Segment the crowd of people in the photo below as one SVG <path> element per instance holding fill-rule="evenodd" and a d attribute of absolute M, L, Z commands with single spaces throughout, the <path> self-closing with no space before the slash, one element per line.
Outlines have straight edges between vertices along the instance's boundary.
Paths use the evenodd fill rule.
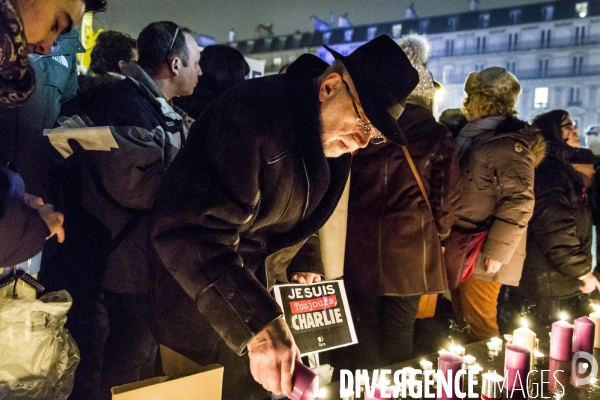
<path fill-rule="evenodd" d="M 462 110 L 445 110 L 437 122 L 432 110 L 438 84 L 427 67 L 430 45 L 425 37 L 411 33 L 397 43 L 385 35 L 376 38 L 345 56 L 326 46 L 335 59 L 332 65 L 306 53 L 275 76 L 245 80 L 249 67 L 241 53 L 225 45 L 213 45 L 200 51 L 190 31 L 168 20 L 148 24 L 135 39 L 116 30 L 101 33 L 91 54 L 90 70 L 81 75 L 75 55 L 85 51 L 73 29 L 85 12 L 104 11 L 106 0 L 0 0 L 0 267 L 12 266 L 44 251 L 39 279 L 48 291 L 67 289 L 74 301 L 66 324 L 79 348 L 81 358 L 71 399 L 110 399 L 110 388 L 157 375 L 160 343 L 203 365 L 217 363 L 224 366 L 224 399 L 263 399 L 269 392 L 290 394 L 294 362 L 300 354 L 270 290 L 278 282 L 316 283 L 325 278 L 318 232 L 333 214 L 349 181 L 343 275 L 359 343 L 331 353 L 333 367 L 354 369 L 375 368 L 412 358 L 414 328 L 421 296 L 450 290 L 456 320 L 474 341 L 500 335 L 497 309 L 535 306 L 537 322 L 545 325 L 562 309 L 581 316 L 586 312 L 588 294 L 600 288 L 592 263 L 592 229 L 600 220 L 598 188 L 598 128 L 589 130 L 589 149 L 581 148 L 577 128 L 566 110 L 551 110 L 528 122 L 517 118 L 516 105 L 522 88 L 514 74 L 495 66 L 468 74 Z M 71 140 L 72 155 L 64 159 L 42 132 L 58 127 L 107 127 L 118 146 L 108 151 L 92 151 Z"/>

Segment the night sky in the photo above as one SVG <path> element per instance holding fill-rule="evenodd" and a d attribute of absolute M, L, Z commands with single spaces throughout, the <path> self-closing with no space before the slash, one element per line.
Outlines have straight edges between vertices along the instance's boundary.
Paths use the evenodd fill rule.
<path fill-rule="evenodd" d="M 256 38 L 255 29 L 260 23 L 267 24 L 273 23 L 274 35 L 290 34 L 297 30 L 304 32 L 313 30 L 310 16 L 314 15 L 329 22 L 330 10 L 336 17 L 347 12 L 351 24 L 358 25 L 404 19 L 406 7 L 410 5 L 411 0 L 108 0 L 108 12 L 98 15 L 94 22 L 94 29 L 102 28 L 122 31 L 136 37 L 143 27 L 151 22 L 161 20 L 171 20 L 196 32 L 211 36 L 219 42 L 226 42 L 229 29 L 234 28 L 236 32 L 236 40 Z M 468 0 L 415 0 L 414 4 L 419 17 L 449 14 L 455 12 L 463 12 L 468 10 Z M 521 4 L 539 3 L 539 0 L 481 0 L 481 10 Z"/>

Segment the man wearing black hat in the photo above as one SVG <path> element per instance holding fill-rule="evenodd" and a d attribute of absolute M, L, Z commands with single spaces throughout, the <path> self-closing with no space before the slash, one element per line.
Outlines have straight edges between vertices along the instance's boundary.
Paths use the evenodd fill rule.
<path fill-rule="evenodd" d="M 396 121 L 402 112 L 407 96 L 418 83 L 418 74 L 397 44 L 387 36 L 380 36 L 345 57 L 327 47 L 337 60 L 330 67 L 313 55 L 304 55 L 289 67 L 286 74 L 245 81 L 223 94 L 193 125 L 185 146 L 171 166 L 155 204 L 153 241 L 162 265 L 155 271 L 155 334 L 160 342 L 202 364 L 217 363 L 225 366 L 224 398 L 259 398 L 265 394 L 255 394 L 250 372 L 256 381 L 269 391 L 291 393 L 294 362 L 298 352 L 290 331 L 281 317 L 282 311 L 268 292 L 275 282 L 289 280 L 308 283 L 321 281 L 322 267 L 314 234 L 331 215 L 341 195 L 348 177 L 352 152 L 365 147 L 369 141 L 379 143 L 389 140 L 404 143 L 405 139 Z M 235 357 L 248 353 L 250 366 L 244 358 Z"/>

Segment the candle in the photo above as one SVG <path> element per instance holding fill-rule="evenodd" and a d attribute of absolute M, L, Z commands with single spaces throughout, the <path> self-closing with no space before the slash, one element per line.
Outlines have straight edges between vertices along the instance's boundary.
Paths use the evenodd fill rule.
<path fill-rule="evenodd" d="M 292 392 L 289 396 L 291 400 L 307 400 L 316 398 L 318 394 L 319 384 L 319 378 L 313 371 L 297 360 L 296 359 L 292 382 L 293 387 Z"/>
<path fill-rule="evenodd" d="M 419 363 L 420 367 L 422 371 L 431 370 L 432 370 L 433 366 L 433 363 L 430 361 L 425 360 L 421 360 Z"/>
<path fill-rule="evenodd" d="M 498 355 L 499 349 L 499 345 L 496 343 L 489 341 L 491 342 L 487 342 L 486 346 L 487 346 L 489 355 Z"/>
<path fill-rule="evenodd" d="M 447 353 L 441 355 L 438 359 L 438 369 L 442 375 L 438 377 L 438 386 L 440 384 L 439 379 L 445 379 L 443 380 L 452 379 L 452 393 L 449 397 L 444 389 L 441 392 L 441 396 L 437 397 L 437 399 L 448 400 L 452 400 L 456 399 L 456 392 L 454 389 L 454 374 L 461 369 L 464 361 L 463 358 L 453 353 Z M 462 382 L 461 385 L 462 388 Z"/>
<path fill-rule="evenodd" d="M 502 339 L 495 337 L 493 338 L 491 338 L 490 341 L 495 343 L 498 344 L 498 349 L 501 350 L 503 345 L 503 343 Z"/>
<path fill-rule="evenodd" d="M 520 345 L 512 344 L 506 346 L 504 377 L 506 378 L 505 387 L 510 391 L 517 389 L 523 389 L 522 385 L 526 385 L 527 374 L 529 373 L 531 361 L 531 353 L 528 349 Z"/>
<path fill-rule="evenodd" d="M 550 344 L 550 357 L 558 361 L 567 361 L 571 359 L 571 354 L 573 335 L 573 326 L 569 323 L 563 320 L 557 321 L 552 324 L 552 334 Z"/>
<path fill-rule="evenodd" d="M 526 319 L 522 318 L 521 322 L 522 326 L 521 328 L 515 329 L 513 333 L 512 344 L 523 346 L 529 350 L 532 355 L 536 347 L 536 335 L 533 331 L 528 328 L 528 324 Z M 533 368 L 533 358 L 531 358 L 530 368 Z"/>
<path fill-rule="evenodd" d="M 473 356 L 469 355 L 465 355 L 464 358 L 464 362 L 466 366 L 470 366 L 475 364 L 476 360 L 477 359 Z"/>
<path fill-rule="evenodd" d="M 509 334 L 504 334 L 504 339 L 506 340 L 507 344 L 508 344 L 512 343 L 513 337 L 513 335 Z"/>
<path fill-rule="evenodd" d="M 502 400 L 502 389 L 504 378 L 496 373 L 484 373 L 482 377 L 482 387 L 481 398 L 485 400 Z"/>
<path fill-rule="evenodd" d="M 456 346 L 452 346 L 452 352 L 460 356 L 464 356 L 465 354 L 465 348 L 461 346 L 457 345 Z"/>
<path fill-rule="evenodd" d="M 572 351 L 575 353 L 581 351 L 593 354 L 594 341 L 595 331 L 595 327 L 593 322 L 587 317 L 584 316 L 579 318 L 575 319 L 574 323 L 573 342 L 573 347 Z"/>
<path fill-rule="evenodd" d="M 594 348 L 600 348 L 600 310 L 597 310 L 589 315 L 590 320 L 595 324 L 595 331 Z"/>

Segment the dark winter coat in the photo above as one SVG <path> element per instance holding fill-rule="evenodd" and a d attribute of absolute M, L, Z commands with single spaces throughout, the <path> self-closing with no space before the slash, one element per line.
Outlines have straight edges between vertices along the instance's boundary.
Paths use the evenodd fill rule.
<path fill-rule="evenodd" d="M 304 55 L 320 67 L 314 75 L 291 67 L 287 74 L 247 80 L 226 91 L 193 125 L 186 145 L 168 171 L 154 209 L 153 243 L 165 267 L 159 267 L 156 282 L 156 311 L 168 335 L 175 336 L 180 346 L 199 350 L 210 356 L 221 338 L 238 354 L 243 353 L 248 341 L 282 313 L 269 291 L 277 277 L 303 271 L 322 273 L 322 264 L 318 258 L 318 241 L 310 236 L 324 224 L 333 211 L 343 191 L 350 169 L 350 155 L 332 159 L 325 158 L 320 138 L 320 106 L 315 78 L 327 65 L 312 55 Z M 292 258 L 308 237 L 312 238 L 298 255 L 288 267 Z M 204 341 L 198 346 L 199 337 Z"/>
<path fill-rule="evenodd" d="M 582 281 L 578 279 L 591 271 L 592 263 L 591 253 L 592 239 L 592 216 L 585 187 L 580 173 L 575 170 L 568 160 L 569 152 L 556 145 L 550 142 L 548 153 L 535 172 L 535 206 L 533 215 L 530 221 L 527 239 L 527 253 L 521 281 L 517 291 L 521 296 L 533 298 L 568 298 L 581 294 Z"/>
<path fill-rule="evenodd" d="M 378 295 L 402 296 L 440 292 L 447 288 L 447 281 L 440 241 L 440 237 L 447 236 L 459 212 L 461 187 L 458 161 L 452 136 L 446 127 L 436 122 L 431 112 L 424 107 L 408 104 L 398 122 L 407 137 L 409 152 L 420 175 L 430 200 L 433 213 L 429 210 L 415 178 L 400 146 L 390 143 L 369 146 L 355 155 L 352 166 L 344 274 L 344 282 L 352 290 Z"/>
<path fill-rule="evenodd" d="M 478 229 L 487 224 L 491 224 L 488 235 L 477 258 L 473 276 L 478 279 L 497 282 L 508 285 L 517 286 L 521 277 L 521 271 L 525 257 L 526 233 L 528 223 L 533 211 L 534 201 L 533 185 L 534 181 L 534 166 L 536 162 L 536 153 L 535 148 L 539 139 L 538 133 L 524 122 L 508 116 L 492 130 L 484 132 L 476 136 L 464 156 L 460 158 L 462 189 L 461 209 L 456 225 L 464 229 Z M 486 274 L 485 258 L 501 261 L 502 267 L 495 275 Z"/>
<path fill-rule="evenodd" d="M 149 240 L 149 215 L 160 183 L 166 170 L 182 145 L 183 137 L 181 131 L 182 117 L 166 105 L 166 99 L 159 99 L 149 77 L 146 83 L 129 78 L 98 77 L 82 80 L 79 113 L 98 126 L 109 126 L 118 148 L 107 151 L 78 151 L 66 160 L 61 184 L 67 196 L 65 209 L 66 219 L 70 232 L 55 262 L 58 268 L 85 268 L 85 255 L 97 265 L 97 273 L 105 288 L 117 293 L 147 293 L 149 289 L 149 256 L 152 252 Z M 78 238 L 91 236 L 97 238 L 81 244 Z"/>

